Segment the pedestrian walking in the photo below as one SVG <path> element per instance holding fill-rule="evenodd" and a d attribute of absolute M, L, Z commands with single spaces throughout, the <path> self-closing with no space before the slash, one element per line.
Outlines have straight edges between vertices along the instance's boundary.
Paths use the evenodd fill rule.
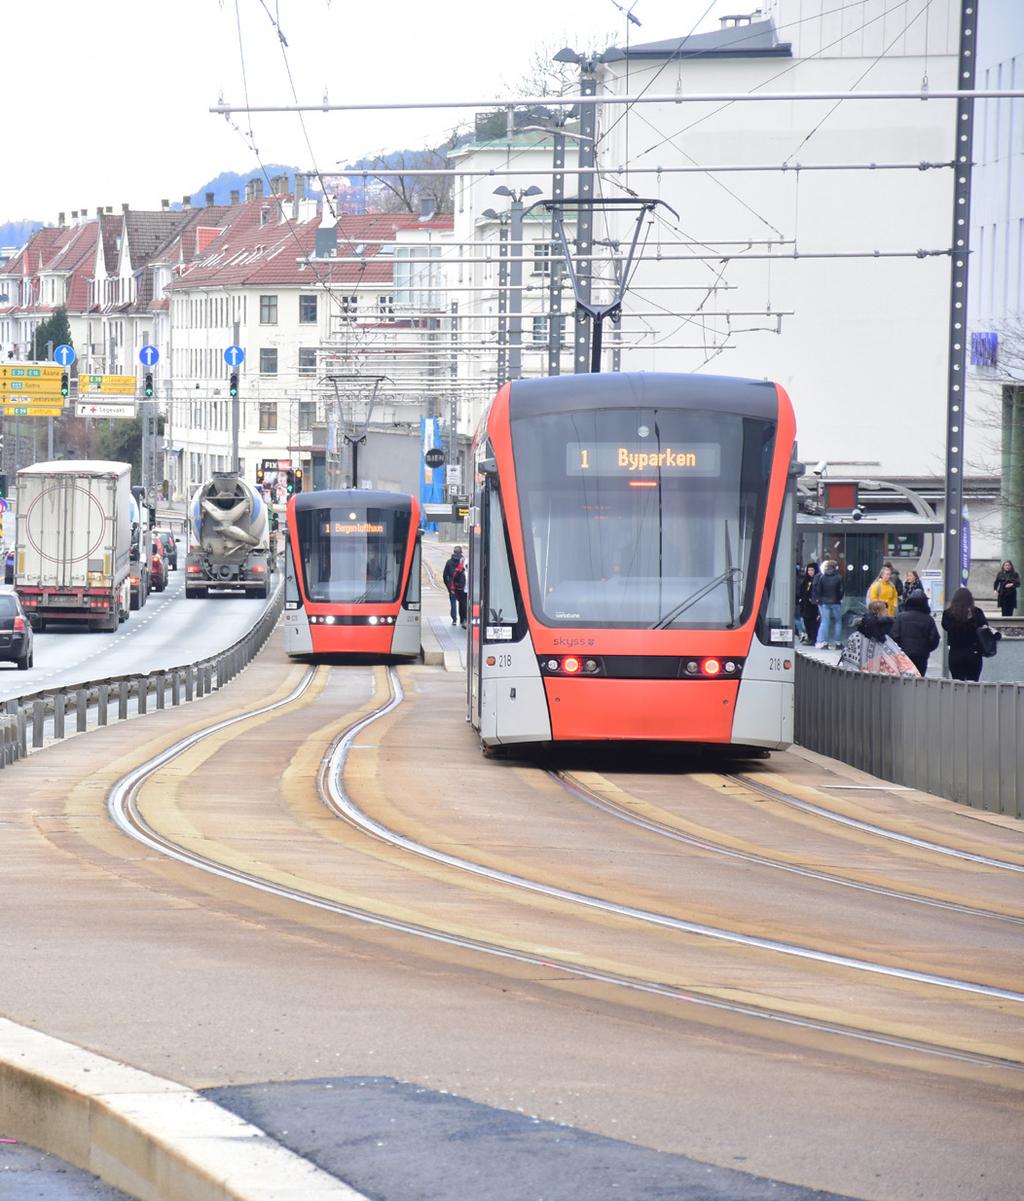
<path fill-rule="evenodd" d="M 906 572 L 906 577 L 903 583 L 903 590 L 899 605 L 900 612 L 905 608 L 909 596 L 918 593 L 923 596 L 928 600 L 927 593 L 918 573 L 915 570 L 911 569 Z"/>
<path fill-rule="evenodd" d="M 844 595 L 844 585 L 835 560 L 827 560 L 823 566 L 823 570 L 815 578 L 812 588 L 812 599 L 819 609 L 820 617 L 816 649 L 826 649 L 833 644 L 837 650 L 841 646 L 842 634 L 842 602 Z"/>
<path fill-rule="evenodd" d="M 1021 582 L 1020 578 L 1011 561 L 1007 560 L 1003 562 L 994 584 L 997 602 L 1003 617 L 1013 616 L 1017 603 L 1018 590 Z"/>
<path fill-rule="evenodd" d="M 869 588 L 866 599 L 869 605 L 873 601 L 883 601 L 886 605 L 890 617 L 895 617 L 897 610 L 899 595 L 893 580 L 893 570 L 890 564 L 886 563 L 882 567 L 879 575 Z"/>
<path fill-rule="evenodd" d="M 854 630 L 846 641 L 839 664 L 841 668 L 866 673 L 917 677 L 920 673 L 917 667 L 891 635 L 896 621 L 889 615 L 886 603 L 881 600 L 872 600 L 868 606 L 868 610 L 857 622 Z"/>
<path fill-rule="evenodd" d="M 912 661 L 922 677 L 926 674 L 929 655 L 939 646 L 941 639 L 935 621 L 931 615 L 927 597 L 923 589 L 911 588 L 911 576 L 917 574 L 911 571 L 907 575 L 902 606 L 894 621 L 891 636 Z"/>
<path fill-rule="evenodd" d="M 814 584 L 819 573 L 817 565 L 814 561 L 807 563 L 804 575 L 800 579 L 797 592 L 797 604 L 799 617 L 803 627 L 804 642 L 811 644 L 816 643 L 820 619 L 818 603 L 813 599 Z"/>
<path fill-rule="evenodd" d="M 454 627 L 458 619 L 463 629 L 467 627 L 467 590 L 466 567 L 461 546 L 455 546 L 453 552 L 443 570 L 443 582 L 449 591 L 451 623 Z"/>
<path fill-rule="evenodd" d="M 967 588 L 959 588 L 954 593 L 949 606 L 942 614 L 942 628 L 946 631 L 950 674 L 956 680 L 978 681 L 981 675 L 983 655 L 978 630 L 983 627 L 989 628 L 988 620 L 980 608 L 976 607 L 972 593 Z"/>

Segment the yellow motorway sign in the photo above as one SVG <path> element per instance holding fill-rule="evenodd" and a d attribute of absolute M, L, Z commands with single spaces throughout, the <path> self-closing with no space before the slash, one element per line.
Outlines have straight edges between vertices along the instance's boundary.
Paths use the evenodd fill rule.
<path fill-rule="evenodd" d="M 61 398 L 60 381 L 59 375 L 57 379 L 4 379 L 0 378 L 0 397 L 26 397 L 41 396 L 57 398 Z"/>
<path fill-rule="evenodd" d="M 0 363 L 0 385 L 7 380 L 56 380 L 58 384 L 65 370 L 58 365 L 45 365 L 11 362 Z"/>
<path fill-rule="evenodd" d="M 7 417 L 61 417 L 65 411 L 62 405 L 45 404 L 19 405 L 6 403 L 0 406 L 0 416 Z"/>
<path fill-rule="evenodd" d="M 138 385 L 136 377 L 132 375 L 88 375 L 82 374 L 78 376 L 79 384 L 79 395 L 99 393 L 110 395 L 135 395 Z"/>

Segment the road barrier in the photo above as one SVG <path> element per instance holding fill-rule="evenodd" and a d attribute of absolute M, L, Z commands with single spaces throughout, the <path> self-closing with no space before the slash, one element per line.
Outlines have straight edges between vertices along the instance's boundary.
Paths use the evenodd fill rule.
<path fill-rule="evenodd" d="M 69 732 L 86 732 L 91 714 L 97 727 L 106 726 L 114 715 L 119 720 L 148 713 L 151 699 L 156 710 L 197 700 L 220 688 L 242 671 L 263 647 L 277 623 L 283 608 L 283 589 L 281 585 L 250 631 L 225 650 L 195 663 L 156 669 L 147 674 L 133 673 L 48 689 L 4 702 L 0 717 L 0 770 L 44 745 L 49 724 L 51 738 L 62 739 Z"/>
<path fill-rule="evenodd" d="M 796 672 L 795 736 L 797 744 L 897 784 L 908 786 L 978 808 L 1019 818 L 1024 816 L 1024 684 L 972 683 L 942 679 L 904 678 L 850 672 L 798 654 Z"/>

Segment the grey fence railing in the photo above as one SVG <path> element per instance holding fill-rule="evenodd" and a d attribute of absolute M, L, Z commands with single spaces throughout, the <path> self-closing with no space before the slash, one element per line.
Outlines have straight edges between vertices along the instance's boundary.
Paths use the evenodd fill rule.
<path fill-rule="evenodd" d="M 849 672 L 798 654 L 796 670 L 795 740 L 798 744 L 895 783 L 926 791 L 973 807 L 1020 818 L 1024 815 L 1024 684 L 972 683 L 940 679 L 900 678 Z"/>
<path fill-rule="evenodd" d="M 279 586 L 272 600 L 249 631 L 225 650 L 196 662 L 140 673 L 131 673 L 47 689 L 0 703 L 0 770 L 45 744 L 47 736 L 57 739 L 95 727 L 107 726 L 108 722 L 146 714 L 152 708 L 158 710 L 199 699 L 220 688 L 242 671 L 263 647 L 277 623 L 283 607 L 283 587 Z"/>

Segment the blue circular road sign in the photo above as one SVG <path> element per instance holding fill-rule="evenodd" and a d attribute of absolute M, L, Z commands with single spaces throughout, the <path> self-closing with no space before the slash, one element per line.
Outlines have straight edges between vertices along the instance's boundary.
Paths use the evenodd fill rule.
<path fill-rule="evenodd" d="M 160 355 L 158 349 L 152 345 L 146 345 L 141 348 L 139 354 L 139 359 L 142 364 L 147 367 L 153 367 L 159 360 Z"/>
<path fill-rule="evenodd" d="M 245 352 L 239 345 L 231 345 L 224 350 L 223 355 L 226 364 L 231 367 L 237 367 L 242 363 L 245 357 Z"/>
<path fill-rule="evenodd" d="M 62 367 L 68 367 L 74 363 L 77 357 L 74 349 L 69 344 L 60 344 L 54 349 L 53 354 L 54 361 Z"/>

